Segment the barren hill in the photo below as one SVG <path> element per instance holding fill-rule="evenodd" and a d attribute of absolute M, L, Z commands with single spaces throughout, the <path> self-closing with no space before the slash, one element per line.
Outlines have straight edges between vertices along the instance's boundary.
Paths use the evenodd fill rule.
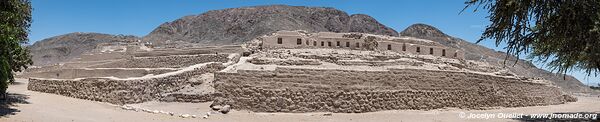
<path fill-rule="evenodd" d="M 387 27 L 368 15 L 360 14 L 348 15 L 346 12 L 332 8 L 320 7 L 287 6 L 285 5 L 272 5 L 270 6 L 261 6 L 234 8 L 210 11 L 198 15 L 186 16 L 180 19 L 162 24 L 154 30 L 148 35 L 144 37 L 143 41 L 148 41 L 154 43 L 161 43 L 168 40 L 173 41 L 180 41 L 198 43 L 211 45 L 228 44 L 240 44 L 243 42 L 248 41 L 258 36 L 272 33 L 278 30 L 305 30 L 311 32 L 358 32 L 385 35 L 397 36 L 397 32 L 391 28 Z"/>
<path fill-rule="evenodd" d="M 86 33 L 74 32 L 76 33 L 71 33 L 53 37 L 38 41 L 29 47 L 31 51 L 32 57 L 33 62 L 34 60 L 34 65 L 45 65 L 57 63 L 69 60 L 75 58 L 84 53 L 92 51 L 94 48 L 95 50 L 100 43 L 105 43 L 129 42 L 138 40 L 138 38 L 134 36 L 116 35 L 105 34 L 97 33 Z"/>
<path fill-rule="evenodd" d="M 506 61 L 506 65 L 503 64 L 506 58 L 506 53 L 504 52 L 496 51 L 458 38 L 452 37 L 444 33 L 438 29 L 432 26 L 424 24 L 413 24 L 398 34 L 402 36 L 408 36 L 432 40 L 440 43 L 444 45 L 452 47 L 461 49 L 465 51 L 465 60 L 474 60 L 486 62 L 498 66 L 506 66 L 510 70 L 515 73 L 523 76 L 532 77 L 541 77 L 548 80 L 553 81 L 553 82 L 567 91 L 576 92 L 582 92 L 589 91 L 590 89 L 573 77 L 569 75 L 570 76 L 563 77 L 563 75 L 557 74 L 538 68 L 529 61 L 519 59 L 516 65 L 513 66 L 514 62 L 516 58 L 513 56 L 509 56 L 509 60 Z"/>

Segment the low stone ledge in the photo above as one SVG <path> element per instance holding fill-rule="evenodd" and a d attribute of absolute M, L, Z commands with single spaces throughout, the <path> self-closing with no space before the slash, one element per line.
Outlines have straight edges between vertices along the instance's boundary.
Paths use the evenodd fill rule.
<path fill-rule="evenodd" d="M 215 97 L 221 97 L 221 94 L 216 93 L 202 94 L 191 94 L 175 93 L 171 93 L 173 94 L 169 94 L 164 97 L 161 98 L 160 101 L 167 102 L 188 102 L 195 103 L 204 102 L 208 102 L 213 101 Z"/>

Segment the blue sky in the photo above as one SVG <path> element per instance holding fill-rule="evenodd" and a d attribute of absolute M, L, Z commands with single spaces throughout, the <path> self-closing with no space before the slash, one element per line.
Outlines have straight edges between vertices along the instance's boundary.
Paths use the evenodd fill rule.
<path fill-rule="evenodd" d="M 112 34 L 121 34 L 143 36 L 147 34 L 160 24 L 172 21 L 184 16 L 200 14 L 209 10 L 249 6 L 279 4 L 299 6 L 316 6 L 333 7 L 345 11 L 349 14 L 366 14 L 375 18 L 381 23 L 398 31 L 402 30 L 414 23 L 425 23 L 436 27 L 447 34 L 473 42 L 479 38 L 484 28 L 489 22 L 485 17 L 489 14 L 484 11 L 473 12 L 471 8 L 463 13 L 459 13 L 464 7 L 464 0 L 341 0 L 220 0 L 32 0 L 33 8 L 33 21 L 30 36 L 30 43 L 54 36 L 75 32 L 94 32 Z M 580 72 L 572 72 L 572 74 L 585 84 L 600 84 L 600 77 L 588 77 Z M 492 41 L 485 41 L 478 44 L 497 50 L 502 50 L 503 46 L 496 47 Z M 536 63 L 538 67 L 544 64 Z"/>

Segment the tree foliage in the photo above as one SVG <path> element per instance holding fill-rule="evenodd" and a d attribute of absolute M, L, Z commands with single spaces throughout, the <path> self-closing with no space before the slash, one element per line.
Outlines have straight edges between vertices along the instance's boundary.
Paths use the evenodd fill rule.
<path fill-rule="evenodd" d="M 487 26 L 482 36 L 477 42 L 487 39 L 495 40 L 497 47 L 500 43 L 507 42 L 507 54 L 519 56 L 521 54 L 528 53 L 530 59 L 547 63 L 550 68 L 559 72 L 565 73 L 569 70 L 584 70 L 588 75 L 593 74 L 598 75 L 600 70 L 600 0 L 470 0 L 465 2 L 466 8 L 473 7 L 475 12 L 480 8 L 488 10 L 490 14 L 487 18 L 492 22 Z"/>
<path fill-rule="evenodd" d="M 14 82 L 13 71 L 17 72 L 27 68 L 27 65 L 31 65 L 32 63 L 31 57 L 28 50 L 21 45 L 28 43 L 28 37 L 27 37 L 31 23 L 31 4 L 29 0 L 1 0 L 0 3 L 0 92 L 5 93 L 9 82 Z"/>

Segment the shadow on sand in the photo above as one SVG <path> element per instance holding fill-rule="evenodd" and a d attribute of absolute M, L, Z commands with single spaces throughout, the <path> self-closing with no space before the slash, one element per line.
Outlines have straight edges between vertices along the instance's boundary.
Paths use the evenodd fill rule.
<path fill-rule="evenodd" d="M 28 104 L 30 103 L 26 100 L 29 99 L 29 95 L 26 95 L 14 93 L 7 93 L 6 98 L 7 99 L 0 99 L 0 118 L 5 117 L 6 117 L 9 115 L 14 115 L 17 113 L 15 112 L 20 112 L 20 110 L 13 108 L 16 107 L 16 104 Z"/>

